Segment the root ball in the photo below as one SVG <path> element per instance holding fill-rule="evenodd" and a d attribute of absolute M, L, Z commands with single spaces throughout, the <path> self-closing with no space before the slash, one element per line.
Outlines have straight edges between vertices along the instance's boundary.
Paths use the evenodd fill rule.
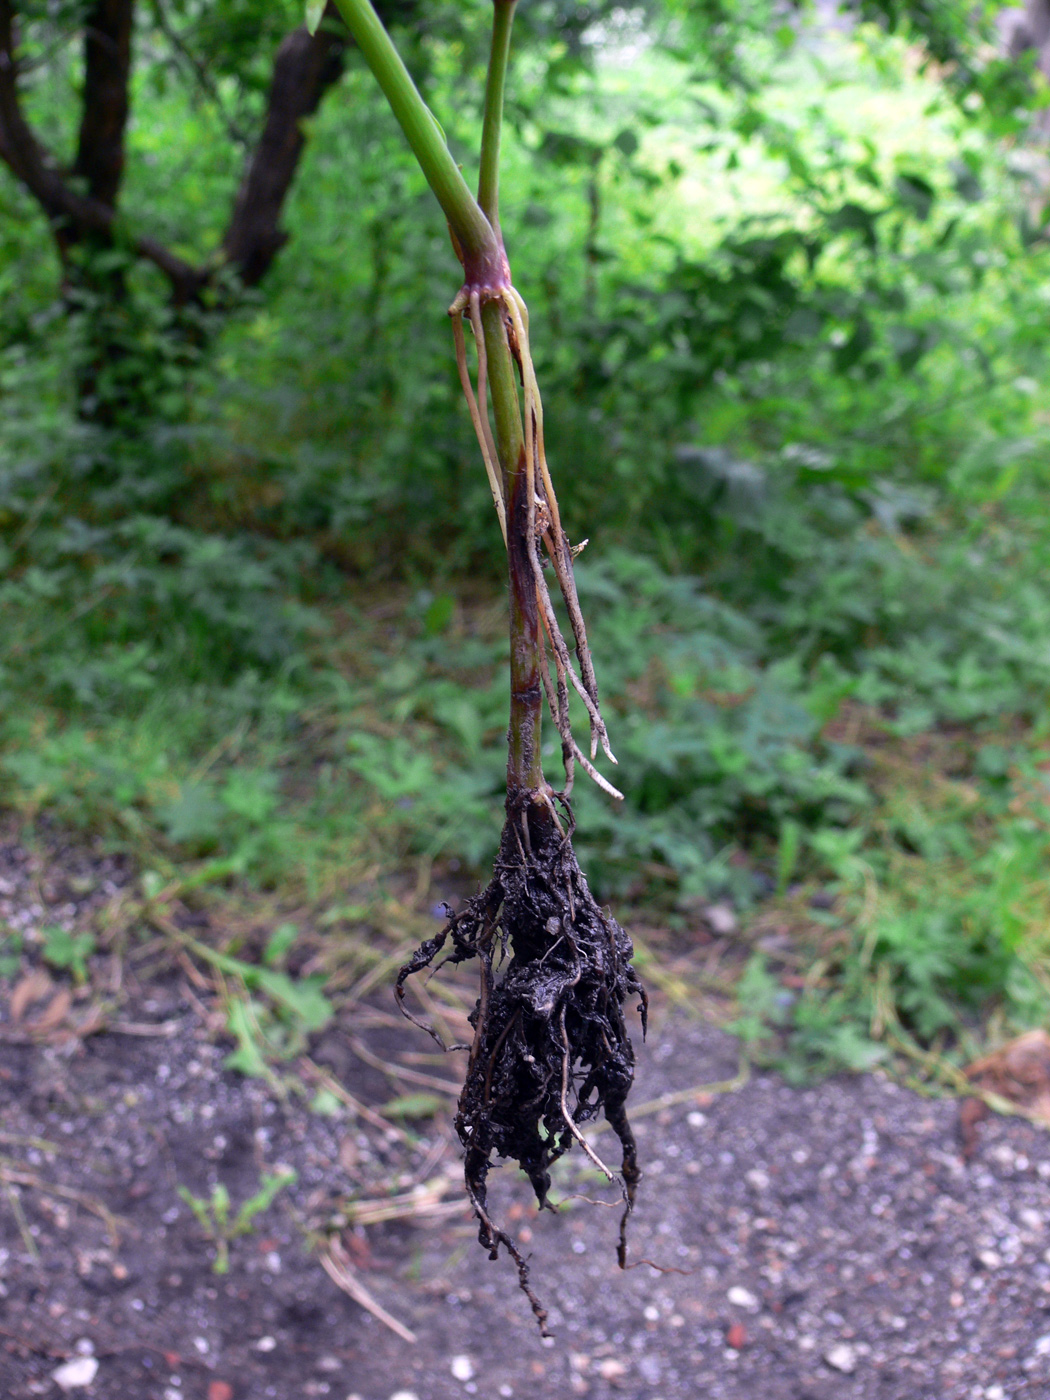
<path fill-rule="evenodd" d="M 479 1223 L 479 1239 L 494 1259 L 503 1245 L 516 1261 L 520 1282 L 543 1329 L 546 1315 L 529 1285 L 527 1264 L 508 1235 L 490 1218 L 486 1180 L 496 1158 L 515 1159 L 530 1179 L 540 1206 L 547 1205 L 551 1165 L 576 1142 L 610 1179 L 619 1181 L 624 1203 L 618 1250 L 619 1265 L 625 1265 L 625 1228 L 641 1173 L 625 1106 L 634 1071 L 634 1055 L 624 1019 L 624 1001 L 637 994 L 644 1028 L 648 1001 L 631 962 L 632 942 L 621 926 L 598 906 L 578 865 L 569 833 L 564 832 L 548 799 L 529 794 L 510 805 L 492 880 L 419 949 L 398 975 L 396 993 L 404 1011 L 404 982 L 430 965 L 451 939 L 450 961 L 480 960 L 480 994 L 470 1018 L 475 1034 L 455 1123 L 465 1151 L 465 1185 Z M 622 1161 L 618 1178 L 599 1160 L 580 1130 L 603 1110 L 621 1145 Z"/>

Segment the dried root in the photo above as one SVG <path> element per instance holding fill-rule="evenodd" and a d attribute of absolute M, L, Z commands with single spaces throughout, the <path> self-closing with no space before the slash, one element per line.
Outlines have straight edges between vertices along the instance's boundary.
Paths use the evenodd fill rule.
<path fill-rule="evenodd" d="M 578 866 L 572 846 L 549 810 L 532 796 L 509 813 L 492 879 L 487 888 L 468 902 L 400 971 L 396 991 L 404 1010 L 404 985 L 411 975 L 429 967 L 451 939 L 450 961 L 480 960 L 480 995 L 470 1019 L 475 1031 L 455 1125 L 465 1151 L 465 1186 L 479 1223 L 479 1240 L 495 1260 L 502 1245 L 515 1261 L 521 1285 L 544 1332 L 546 1314 L 530 1285 L 527 1263 L 509 1236 L 492 1219 L 488 1210 L 487 1179 L 495 1158 L 514 1158 L 528 1176 L 541 1206 L 547 1205 L 551 1165 L 576 1142 L 610 1180 L 619 1180 L 624 1204 L 618 1248 L 619 1265 L 626 1266 L 625 1230 L 640 1175 L 625 1103 L 633 1079 L 634 1057 L 624 1018 L 625 999 L 638 995 L 644 1030 L 647 1001 L 631 962 L 632 945 L 626 932 L 597 905 Z M 603 1112 L 620 1140 L 623 1161 L 618 1176 L 597 1157 L 580 1128 Z"/>
<path fill-rule="evenodd" d="M 573 547 L 564 531 L 545 453 L 542 404 L 529 345 L 527 307 L 515 288 L 510 286 L 490 295 L 501 304 L 512 352 L 519 368 L 523 392 L 527 518 L 526 547 L 543 628 L 541 674 L 550 715 L 560 735 L 565 772 L 564 797 L 571 793 L 576 762 L 610 796 L 622 800 L 622 795 L 593 765 L 599 746 L 610 761 L 616 763 L 600 711 L 598 690 L 573 573 L 573 560 L 584 544 Z M 462 291 L 450 309 L 460 378 L 482 455 L 505 543 L 508 536 L 508 513 L 498 455 L 488 416 L 486 359 L 479 290 Z M 575 661 L 561 632 L 539 551 L 541 543 L 554 572 L 573 633 Z M 568 703 L 569 687 L 578 693 L 587 711 L 590 728 L 589 756 L 582 752 L 571 731 Z M 464 311 L 470 320 L 478 355 L 477 393 L 471 381 L 463 325 Z"/>

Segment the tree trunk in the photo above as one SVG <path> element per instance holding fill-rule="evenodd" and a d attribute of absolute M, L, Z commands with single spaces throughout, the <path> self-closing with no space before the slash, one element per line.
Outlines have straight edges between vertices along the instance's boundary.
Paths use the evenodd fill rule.
<path fill-rule="evenodd" d="M 25 118 L 20 102 L 17 0 L 0 0 L 0 158 L 42 209 L 55 240 L 63 271 L 63 296 L 82 329 L 74 383 L 80 418 L 103 426 L 126 428 L 140 418 L 153 416 L 161 380 L 200 358 L 216 318 L 236 301 L 236 286 L 256 287 L 289 237 L 279 222 L 307 140 L 303 125 L 341 75 L 348 37 L 335 8 L 330 3 L 314 36 L 301 26 L 287 36 L 277 50 L 261 135 L 248 157 L 219 256 L 198 267 L 187 263 L 151 237 L 118 229 L 118 211 L 125 166 L 125 134 L 129 117 L 135 0 L 93 0 L 84 21 L 84 83 L 76 158 L 68 172 L 44 147 Z M 168 280 L 171 313 L 158 343 L 157 308 L 131 304 L 127 274 L 134 260 L 152 261 Z M 387 0 L 376 7 L 387 20 L 413 18 L 421 0 Z"/>

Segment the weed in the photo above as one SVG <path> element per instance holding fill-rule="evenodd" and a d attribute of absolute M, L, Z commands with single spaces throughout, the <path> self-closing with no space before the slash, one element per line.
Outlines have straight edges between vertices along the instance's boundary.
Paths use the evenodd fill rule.
<path fill-rule="evenodd" d="M 41 931 L 41 954 L 44 961 L 54 968 L 71 972 L 76 983 L 81 986 L 87 979 L 87 960 L 95 950 L 97 940 L 91 932 L 73 933 L 59 926 L 45 926 Z"/>
<path fill-rule="evenodd" d="M 214 1243 L 216 1250 L 212 1271 L 218 1275 L 227 1274 L 229 1267 L 229 1246 L 235 1240 L 251 1232 L 256 1218 L 267 1211 L 280 1191 L 297 1179 L 297 1173 L 290 1169 L 261 1176 L 259 1191 L 243 1202 L 231 1218 L 231 1202 L 229 1192 L 223 1183 L 216 1183 L 209 1198 L 197 1197 L 182 1185 L 177 1186 L 179 1197 L 188 1205 L 206 1237 Z"/>

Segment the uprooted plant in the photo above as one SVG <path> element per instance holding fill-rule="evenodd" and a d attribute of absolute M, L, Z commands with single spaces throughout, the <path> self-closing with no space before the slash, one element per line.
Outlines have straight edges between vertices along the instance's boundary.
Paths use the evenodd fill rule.
<path fill-rule="evenodd" d="M 498 168 L 504 85 L 515 0 L 494 0 L 494 29 L 486 89 L 478 199 L 472 197 L 440 131 L 367 0 L 338 0 L 339 8 L 394 111 L 448 220 L 465 281 L 450 310 L 459 372 L 501 525 L 509 561 L 511 680 L 506 819 L 491 881 L 401 968 L 395 991 L 404 1010 L 406 979 L 430 966 L 450 941 L 447 961 L 479 960 L 480 993 L 470 1021 L 475 1031 L 455 1125 L 465 1150 L 465 1180 L 483 1244 L 495 1260 L 502 1246 L 511 1255 L 542 1330 L 547 1316 L 530 1285 L 526 1259 L 490 1213 L 486 1184 L 495 1157 L 516 1159 L 531 1181 L 540 1205 L 548 1204 L 551 1164 L 576 1142 L 611 1182 L 618 1179 L 624 1202 L 618 1248 L 620 1267 L 626 1266 L 625 1230 L 639 1178 L 635 1144 L 624 1108 L 635 1064 L 623 1004 L 637 994 L 644 1024 L 646 997 L 631 963 L 629 936 L 596 902 L 575 857 L 570 796 L 577 762 L 611 796 L 621 796 L 593 766 L 599 747 L 613 763 L 573 575 L 574 549 L 564 531 L 546 458 L 542 406 L 530 350 L 528 312 L 511 279 L 498 219 Z M 540 733 L 544 702 L 560 736 L 565 775 L 563 791 L 554 791 L 541 770 Z M 623 1158 L 618 1178 L 596 1154 L 581 1130 L 602 1111 L 619 1139 Z M 570 688 L 581 697 L 590 722 L 589 753 L 581 751 L 570 725 Z M 572 632 L 572 650 L 563 635 L 548 581 L 548 568 L 556 582 Z M 470 377 L 464 319 L 470 324 L 477 351 L 476 384 Z"/>

